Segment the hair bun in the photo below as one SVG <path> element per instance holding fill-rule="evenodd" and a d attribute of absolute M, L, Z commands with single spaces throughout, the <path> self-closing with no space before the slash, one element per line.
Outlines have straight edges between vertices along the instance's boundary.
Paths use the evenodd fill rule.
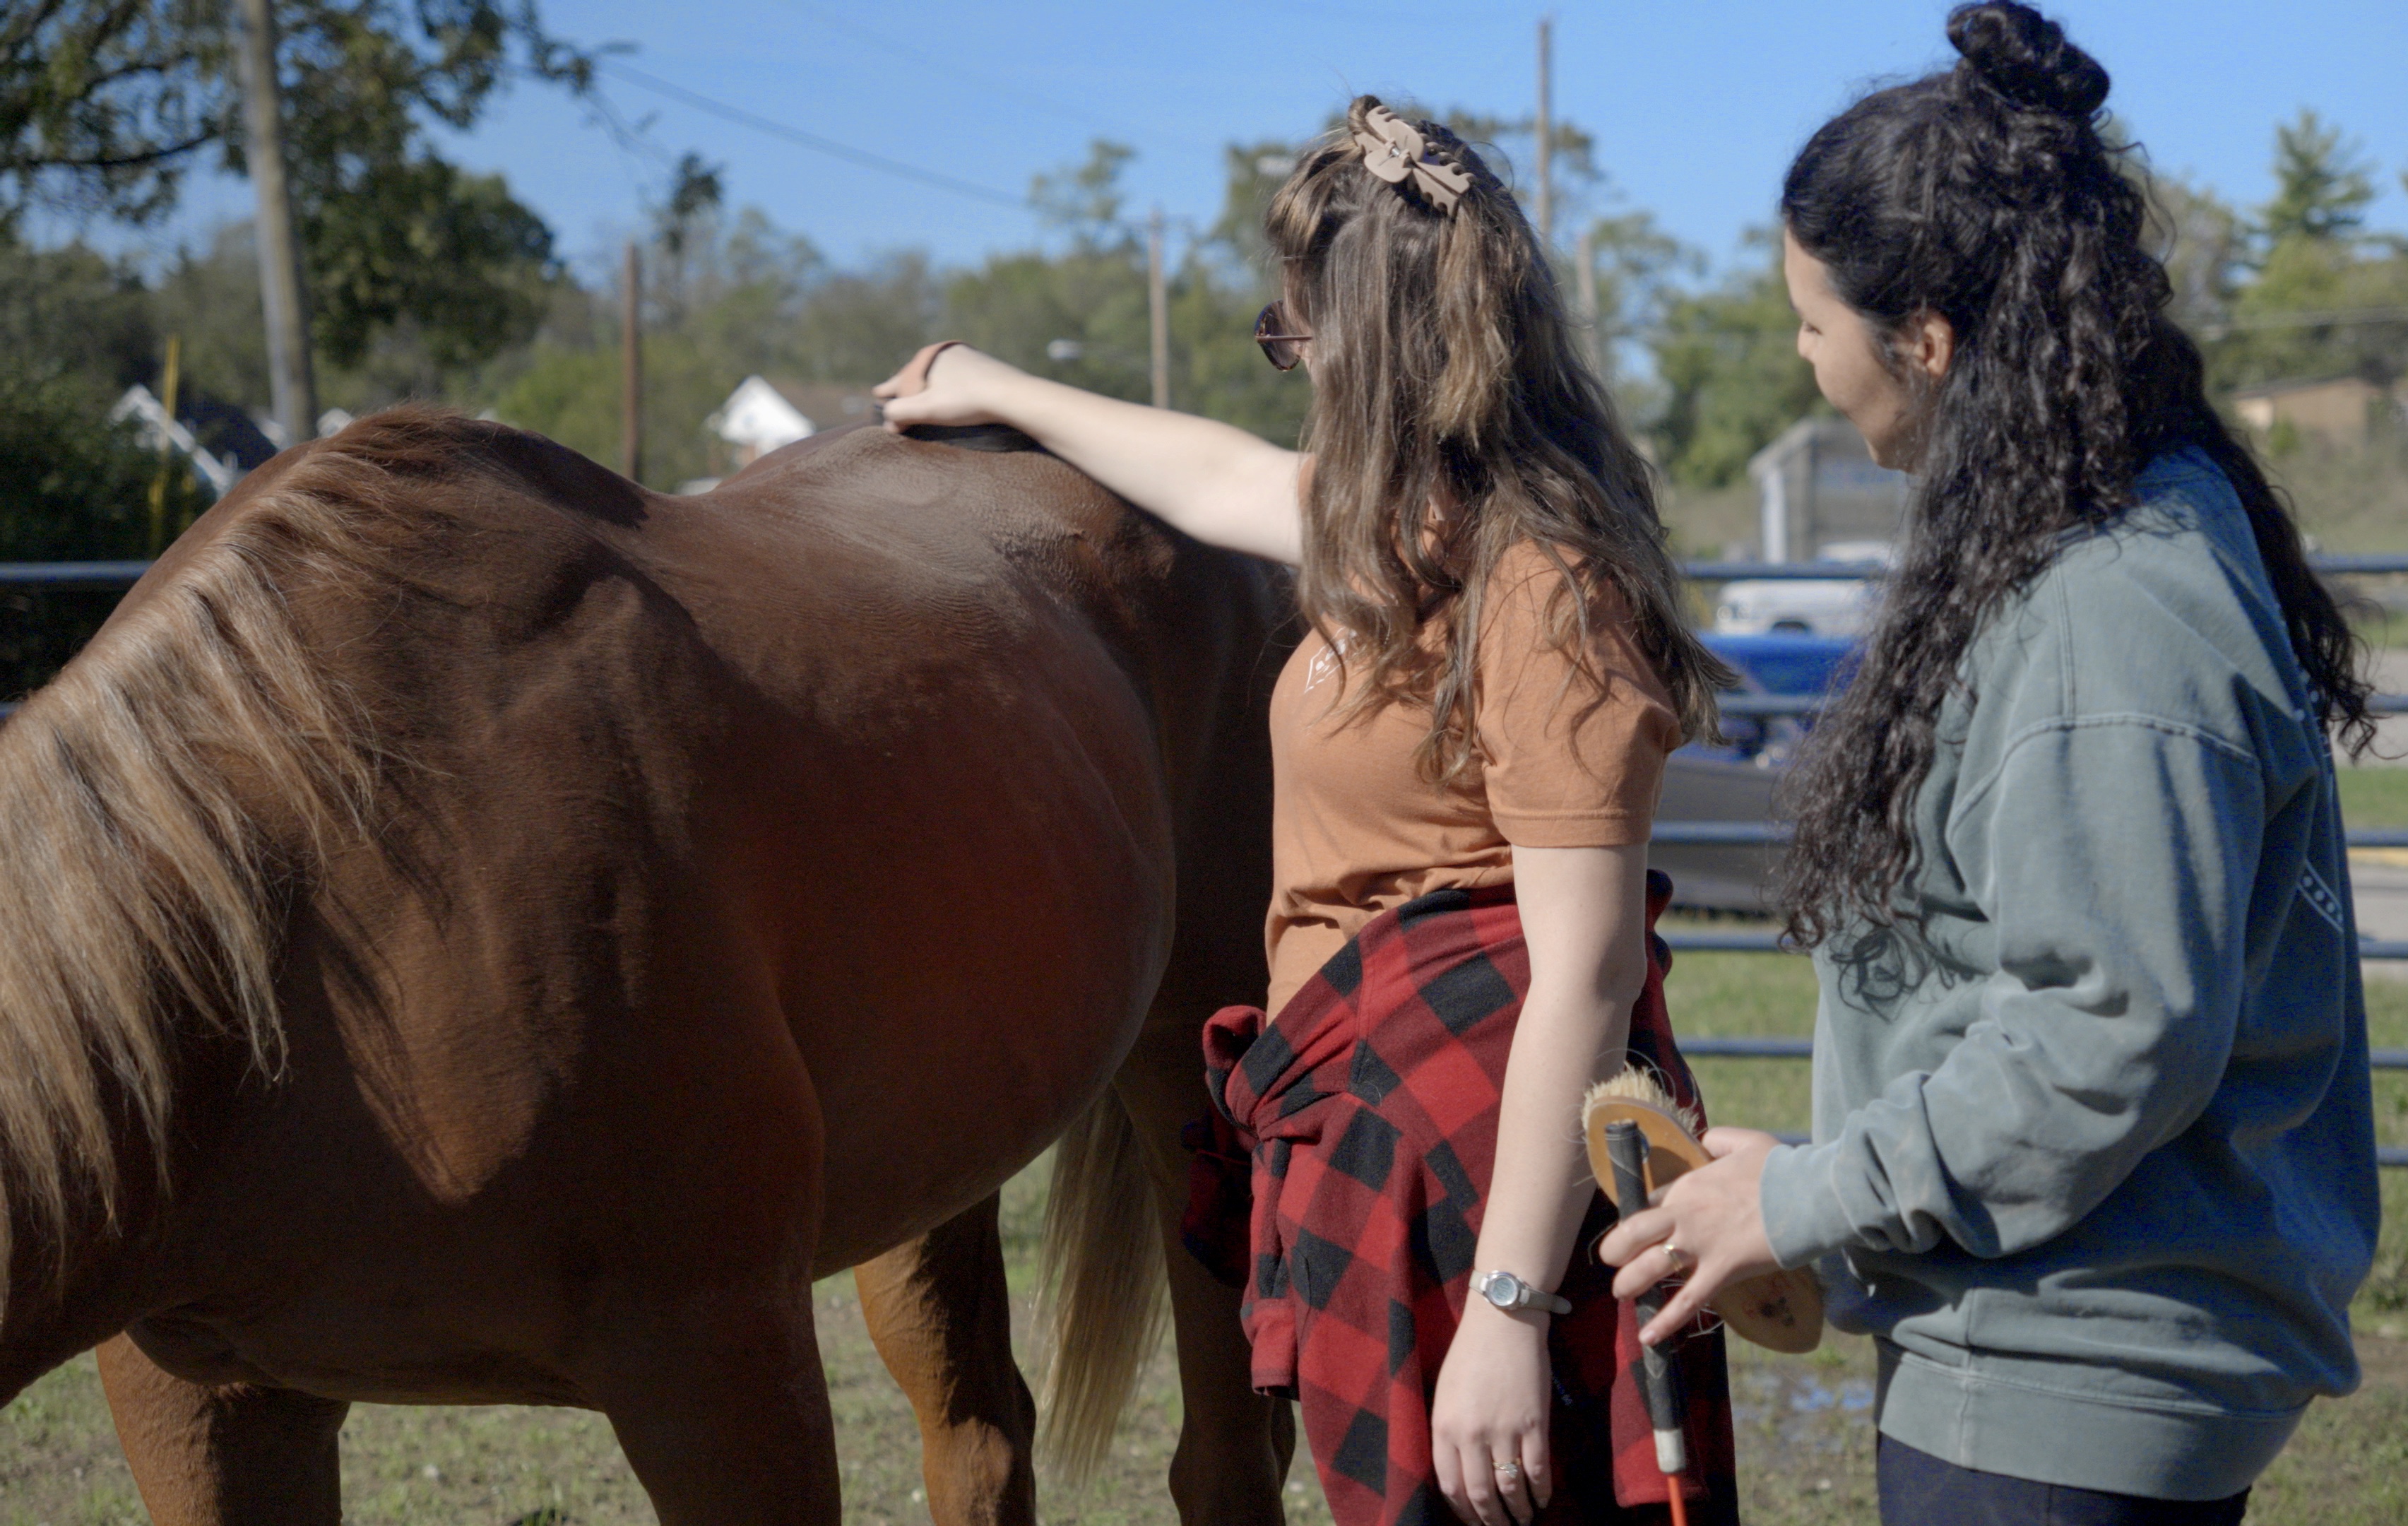
<path fill-rule="evenodd" d="M 1996 92 L 2016 105 L 2087 118 L 2103 105 L 2110 91 L 2110 75 L 2094 58 L 2067 40 L 2062 28 L 2031 7 L 2013 0 L 1991 0 L 1987 3 L 1960 6 L 1949 15 L 1947 36 L 1970 69 Z"/>

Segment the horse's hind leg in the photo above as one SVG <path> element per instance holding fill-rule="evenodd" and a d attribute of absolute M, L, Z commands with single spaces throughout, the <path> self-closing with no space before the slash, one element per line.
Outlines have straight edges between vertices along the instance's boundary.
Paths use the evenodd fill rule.
<path fill-rule="evenodd" d="M 998 1229 L 999 1195 L 991 1196 L 935 1230 L 854 1269 L 864 1315 L 882 1359 L 911 1402 L 919 1422 L 930 1515 L 937 1526 L 1031 1526 L 1036 1519 L 1032 1461 L 1036 1408 L 1011 1351 L 1009 1298 Z"/>
<path fill-rule="evenodd" d="M 1183 1126 L 1203 1116 L 1210 1104 L 1201 1081 L 1200 1033 L 1204 1019 L 1200 1003 L 1182 1002 L 1174 996 L 1159 1002 L 1114 1084 L 1131 1117 L 1155 1193 L 1172 1306 L 1184 1412 L 1168 1480 L 1182 1521 L 1195 1526 L 1276 1526 L 1284 1519 L 1282 1492 L 1295 1447 L 1293 1412 L 1288 1401 L 1261 1396 L 1252 1388 L 1251 1351 L 1240 1319 L 1240 1292 L 1220 1284 L 1181 1243 L 1179 1222 L 1186 1199 L 1190 1155 L 1180 1141 Z"/>
<path fill-rule="evenodd" d="M 341 1507 L 337 1439 L 349 1404 L 293 1391 L 239 1385 L 210 1387 L 186 1382 L 161 1370 L 124 1334 L 104 1344 L 96 1352 L 102 1379 L 126 1459 L 155 1526 L 339 1526 Z"/>

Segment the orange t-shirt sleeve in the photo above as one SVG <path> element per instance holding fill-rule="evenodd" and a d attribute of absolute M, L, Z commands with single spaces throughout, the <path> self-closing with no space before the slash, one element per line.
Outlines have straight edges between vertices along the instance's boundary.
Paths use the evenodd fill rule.
<path fill-rule="evenodd" d="M 1682 741 L 1680 723 L 1669 697 L 1635 643 L 1620 600 L 1612 595 L 1585 636 L 1590 660 L 1606 684 L 1602 698 L 1566 649 L 1550 644 L 1550 601 L 1564 583 L 1553 561 L 1532 545 L 1509 553 L 1493 576 L 1482 620 L 1477 723 L 1490 813 L 1500 835 L 1515 845 L 1529 847 L 1627 846 L 1647 842 L 1668 756 Z"/>

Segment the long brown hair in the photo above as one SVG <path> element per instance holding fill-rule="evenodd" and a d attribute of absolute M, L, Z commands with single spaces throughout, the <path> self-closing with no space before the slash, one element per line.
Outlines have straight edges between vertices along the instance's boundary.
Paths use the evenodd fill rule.
<path fill-rule="evenodd" d="M 1433 154 L 1471 178 L 1451 214 L 1413 190 L 1374 177 L 1354 140 L 1381 103 L 1368 94 L 1351 103 L 1346 127 L 1305 155 L 1268 209 L 1267 231 L 1294 315 L 1312 334 L 1313 397 L 1303 439 L 1315 462 L 1305 488 L 1299 602 L 1307 620 L 1365 675 L 1341 714 L 1364 714 L 1395 702 L 1427 706 L 1432 721 L 1415 764 L 1434 783 L 1456 776 L 1475 759 L 1476 651 L 1484 587 L 1502 556 L 1522 540 L 1537 543 L 1563 575 L 1550 606 L 1550 641 L 1571 653 L 1601 704 L 1607 682 L 1589 656 L 1587 634 L 1620 606 L 1692 738 L 1717 734 L 1714 691 L 1735 681 L 1682 619 L 1678 580 L 1646 470 L 1578 345 L 1547 259 L 1514 198 L 1476 153 L 1439 122 L 1414 122 Z"/>

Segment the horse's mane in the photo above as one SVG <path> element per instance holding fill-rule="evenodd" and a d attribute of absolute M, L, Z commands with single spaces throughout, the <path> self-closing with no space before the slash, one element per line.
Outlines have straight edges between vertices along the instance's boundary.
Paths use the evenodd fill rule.
<path fill-rule="evenodd" d="M 27 1228 L 51 1241 L 60 1275 L 74 1231 L 117 1221 L 129 1152 L 148 1146 L 155 1182 L 165 1184 L 178 1053 L 191 1040 L 224 1042 L 271 1077 L 283 1064 L 284 1036 L 273 987 L 287 906 L 331 855 L 364 836 L 381 761 L 362 703 L 313 652 L 294 614 L 297 594 L 388 576 L 408 523 L 397 501 L 407 479 L 456 470 L 468 424 L 425 410 L 404 410 L 365 420 L 300 457 L 234 510 L 232 519 L 0 727 L 0 1274 L 16 1267 L 14 1235 Z"/>

